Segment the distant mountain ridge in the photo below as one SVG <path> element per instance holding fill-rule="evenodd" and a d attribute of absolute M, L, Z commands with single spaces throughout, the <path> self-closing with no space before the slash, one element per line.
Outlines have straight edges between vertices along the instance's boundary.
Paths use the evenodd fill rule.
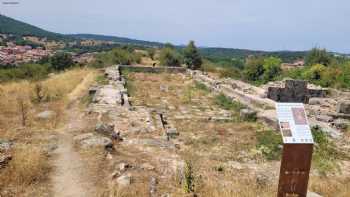
<path fill-rule="evenodd" d="M 16 36 L 25 36 L 30 35 L 40 37 L 45 37 L 51 40 L 57 40 L 68 41 L 89 39 L 93 40 L 110 41 L 115 42 L 119 44 L 125 44 L 138 45 L 150 47 L 160 47 L 164 46 L 164 43 L 158 42 L 147 41 L 122 37 L 105 35 L 89 34 L 62 34 L 48 31 L 35 26 L 0 14 L 0 34 L 12 34 Z M 214 59 L 217 58 L 244 58 L 250 55 L 268 55 L 277 56 L 281 58 L 286 61 L 292 61 L 296 59 L 304 57 L 308 51 L 265 51 L 259 50 L 237 49 L 230 48 L 210 47 L 200 47 L 200 51 L 203 56 Z M 184 47 L 183 45 L 175 46 L 180 49 Z M 339 53 L 333 53 L 336 54 L 341 54 Z"/>
<path fill-rule="evenodd" d="M 0 14 L 0 33 L 3 34 L 11 34 L 17 36 L 27 36 L 29 35 L 39 37 L 45 37 L 51 40 L 66 40 L 73 39 L 68 36 L 61 34 L 48 31 L 45 30 L 35 26 L 17 20 Z"/>

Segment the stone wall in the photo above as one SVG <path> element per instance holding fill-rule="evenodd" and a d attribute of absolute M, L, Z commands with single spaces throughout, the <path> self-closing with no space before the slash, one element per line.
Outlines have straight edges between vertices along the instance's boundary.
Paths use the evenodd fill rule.
<path fill-rule="evenodd" d="M 128 70 L 134 72 L 154 73 L 184 73 L 186 72 L 186 68 L 180 67 L 157 67 L 139 66 L 134 66 L 124 65 L 120 65 L 119 67 L 121 72 L 125 71 L 123 70 Z"/>
<path fill-rule="evenodd" d="M 268 90 L 267 97 L 275 101 L 280 102 L 297 102 L 308 103 L 310 98 L 315 97 L 319 97 L 323 98 L 327 96 L 327 89 L 308 89 L 308 85 L 306 81 L 300 80 L 286 80 L 285 83 L 285 87 L 268 87 Z"/>

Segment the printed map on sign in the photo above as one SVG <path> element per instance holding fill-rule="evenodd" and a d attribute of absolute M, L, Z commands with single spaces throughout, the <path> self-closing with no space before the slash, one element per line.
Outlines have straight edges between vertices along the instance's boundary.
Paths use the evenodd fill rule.
<path fill-rule="evenodd" d="M 303 103 L 276 103 L 277 116 L 279 121 L 280 128 L 284 143 L 291 143 L 312 144 L 314 143 L 312 135 L 304 107 Z"/>

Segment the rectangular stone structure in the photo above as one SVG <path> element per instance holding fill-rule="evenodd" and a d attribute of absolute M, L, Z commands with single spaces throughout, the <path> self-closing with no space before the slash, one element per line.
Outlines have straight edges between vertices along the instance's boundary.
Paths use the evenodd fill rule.
<path fill-rule="evenodd" d="M 326 97 L 327 93 L 327 90 L 323 89 L 308 89 L 308 85 L 307 81 L 301 80 L 286 80 L 285 83 L 285 87 L 269 87 L 268 90 L 267 97 L 275 101 L 280 102 L 295 102 L 308 103 L 310 98 L 313 97 Z"/>

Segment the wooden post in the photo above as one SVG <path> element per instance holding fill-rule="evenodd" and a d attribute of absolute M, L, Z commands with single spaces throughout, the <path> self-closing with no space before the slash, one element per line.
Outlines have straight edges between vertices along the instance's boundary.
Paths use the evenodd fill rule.
<path fill-rule="evenodd" d="M 313 144 L 284 144 L 283 147 L 282 159 L 280 171 L 280 175 L 278 189 L 278 197 L 306 197 L 307 193 L 308 183 L 312 157 L 313 149 Z"/>

